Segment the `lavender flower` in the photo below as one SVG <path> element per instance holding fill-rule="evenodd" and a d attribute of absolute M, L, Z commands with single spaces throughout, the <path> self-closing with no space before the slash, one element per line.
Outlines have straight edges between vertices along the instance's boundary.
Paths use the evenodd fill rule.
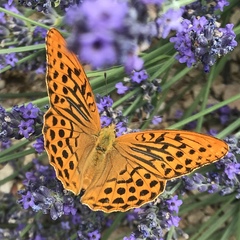
<path fill-rule="evenodd" d="M 148 83 L 146 83 L 147 78 L 148 80 L 148 75 L 145 69 L 140 71 L 133 71 L 131 74 L 131 80 L 127 78 L 124 79 L 124 82 L 131 86 L 126 86 L 121 82 L 117 83 L 115 86 L 117 90 L 118 93 L 121 94 L 125 93 L 128 89 L 130 91 L 134 89 L 139 86 L 143 88 L 145 90 L 147 90 L 147 88 L 146 84 L 151 85 Z M 154 88 L 154 84 L 152 84 L 152 88 Z"/>
<path fill-rule="evenodd" d="M 35 147 L 36 152 L 40 154 L 41 153 L 44 151 L 44 142 L 42 134 L 41 136 L 37 138 L 35 143 L 33 145 L 34 149 Z"/>
<path fill-rule="evenodd" d="M 112 123 L 112 119 L 110 117 L 106 116 L 102 116 L 101 119 L 101 125 L 102 127 L 106 127 L 110 125 Z"/>
<path fill-rule="evenodd" d="M 46 29 L 41 28 L 41 32 L 45 35 L 39 39 L 39 35 L 35 34 L 34 27 L 26 24 L 24 21 L 9 15 L 5 13 L 0 13 L 0 22 L 2 23 L 0 29 L 0 40 L 4 41 L 9 43 L 4 46 L 10 48 L 21 46 L 31 45 L 39 43 L 39 40 L 42 44 L 44 42 L 44 38 L 46 34 Z M 1 68 L 8 66 L 6 65 L 25 71 L 29 71 L 38 69 L 40 67 L 45 67 L 41 58 L 41 57 L 37 58 L 33 61 L 29 61 L 22 64 L 17 64 L 19 61 L 19 59 L 24 59 L 24 57 L 30 56 L 30 52 L 15 52 L 17 53 L 2 54 L 0 57 L 0 64 Z M 22 12 L 17 9 L 14 2 L 10 2 L 9 4 L 5 3 L 1 3 L 1 7 L 16 14 L 20 16 L 23 15 Z M 49 17 L 41 21 L 44 23 L 48 22 L 49 25 L 55 20 Z M 26 2 L 30 4 L 30 0 Z M 40 27 L 36 27 L 39 31 Z"/>
<path fill-rule="evenodd" d="M 162 122 L 162 117 L 158 116 L 154 116 L 152 120 L 152 123 L 155 125 L 157 125 Z"/>
<path fill-rule="evenodd" d="M 97 95 L 97 106 L 100 113 L 104 111 L 108 108 L 112 107 L 113 101 L 110 97 L 111 96 L 102 97 L 99 95 Z"/>
<path fill-rule="evenodd" d="M 88 211 L 91 211 L 86 207 L 82 206 L 79 201 L 79 198 L 73 196 L 69 193 L 63 190 L 62 184 L 56 179 L 55 172 L 51 166 L 44 166 L 39 163 L 38 160 L 34 160 L 34 162 L 36 169 L 31 172 L 26 173 L 26 180 L 24 181 L 25 189 L 18 192 L 21 197 L 18 201 L 25 209 L 31 208 L 32 210 L 37 212 L 41 211 L 45 214 L 50 214 L 51 218 L 55 220 L 64 216 L 72 216 L 79 215 L 79 207 Z M 100 233 L 97 230 L 93 231 L 91 227 L 87 229 L 87 233 L 93 236 L 97 236 L 97 232 Z"/>
<path fill-rule="evenodd" d="M 53 169 L 48 166 L 43 166 L 39 164 L 37 160 L 34 160 L 37 171 L 33 172 L 28 172 L 26 175 L 27 180 L 23 182 L 25 186 L 25 190 L 20 190 L 19 193 L 22 197 L 18 202 L 23 205 L 24 208 L 31 208 L 35 211 L 41 211 L 45 214 L 49 212 L 53 221 L 60 217 L 64 214 L 64 204 L 70 203 L 70 202 L 67 197 L 63 195 L 63 189 L 61 183 L 56 180 L 55 174 Z M 49 188 L 47 188 L 51 186 L 54 191 Z"/>
<path fill-rule="evenodd" d="M 13 68 L 18 61 L 18 58 L 17 58 L 15 53 L 11 53 L 6 55 L 5 56 L 5 60 L 6 64 L 12 66 Z"/>
<path fill-rule="evenodd" d="M 52 2 L 54 4 L 55 1 L 53 1 L 49 2 L 51 1 L 45 0 L 47 1 L 43 0 L 39 1 L 33 0 L 19 0 L 19 4 L 23 5 L 23 6 L 28 8 L 35 9 L 40 12 L 43 12 L 47 14 L 47 13 L 51 12 L 51 7 L 52 9 L 51 2 Z"/>
<path fill-rule="evenodd" d="M 164 230 L 169 230 L 172 226 L 177 227 L 179 223 L 180 219 L 177 215 L 179 210 L 179 208 L 182 204 L 182 200 L 179 200 L 177 195 L 176 195 L 169 199 L 163 199 L 161 196 L 161 203 L 157 207 L 152 204 L 148 204 L 144 206 L 140 209 L 135 209 L 133 213 L 129 213 L 129 217 L 127 217 L 133 221 L 139 221 L 138 230 L 131 234 L 130 238 L 125 237 L 126 240 L 133 239 L 142 239 L 146 238 L 151 239 L 164 239 L 164 234 L 165 236 Z"/>
<path fill-rule="evenodd" d="M 161 6 L 161 4 L 166 0 L 141 0 L 143 3 L 148 4 L 156 4 Z"/>
<path fill-rule="evenodd" d="M 130 87 L 124 86 L 122 82 L 120 82 L 115 85 L 115 86 L 117 90 L 117 93 L 121 95 L 122 94 L 126 93 L 129 88 Z"/>
<path fill-rule="evenodd" d="M 21 107 L 22 115 L 24 119 L 36 119 L 38 117 L 39 113 L 39 108 L 38 108 L 31 103 L 27 104 L 29 105 L 24 106 L 24 105 Z"/>
<path fill-rule="evenodd" d="M 94 68 L 98 68 L 106 66 L 110 66 L 114 64 L 123 63 L 127 72 L 130 73 L 134 70 L 138 71 L 143 68 L 143 60 L 136 56 L 137 47 L 136 42 L 148 38 L 153 35 L 154 30 L 149 26 L 153 23 L 147 23 L 147 9 L 144 3 L 131 1 L 127 5 L 127 2 L 121 1 L 100 0 L 93 3 L 92 1 L 87 0 L 78 6 L 70 7 L 67 11 L 65 19 L 66 23 L 72 27 L 73 33 L 68 40 L 69 46 L 70 49 L 79 55 L 82 61 L 90 63 Z M 112 11 L 112 9 L 118 9 L 118 11 Z"/>
<path fill-rule="evenodd" d="M 1 151 L 10 147 L 11 145 L 11 141 L 8 139 L 9 140 L 3 139 L 0 141 L 0 151 Z M 0 137 L 1 139 L 1 135 L 0 133 Z"/>
<path fill-rule="evenodd" d="M 23 136 L 28 139 L 31 133 L 32 134 L 34 131 L 34 120 L 31 119 L 26 121 L 22 120 L 19 125 L 19 134 Z"/>
<path fill-rule="evenodd" d="M 106 66 L 117 62 L 117 53 L 114 46 L 114 39 L 112 35 L 108 32 L 103 33 L 102 31 L 100 32 L 86 33 L 79 38 L 79 42 L 82 47 L 82 51 L 80 53 L 80 59 L 85 62 L 90 62 L 95 68 L 100 67 L 106 65 Z"/>
<path fill-rule="evenodd" d="M 141 113 L 146 113 L 145 117 L 146 116 L 149 116 L 153 109 L 152 100 L 153 100 L 155 96 L 161 92 L 161 88 L 160 86 L 161 80 L 157 79 L 155 79 L 151 82 L 146 79 L 148 79 L 148 75 L 146 71 L 147 70 L 142 70 L 138 72 L 134 71 L 131 74 L 131 79 L 127 78 L 124 79 L 123 82 L 124 83 L 120 82 L 115 85 L 118 94 L 123 94 L 127 92 L 129 92 L 135 89 L 140 87 L 142 90 L 141 92 L 143 101 L 141 103 L 139 108 L 134 111 Z M 157 116 L 155 116 L 153 120 L 153 124 L 157 124 L 162 120 Z M 138 96 L 132 96 L 131 100 L 129 101 L 133 102 L 135 98 L 140 97 Z M 141 118 L 141 115 L 139 114 L 138 118 Z M 128 101 L 125 105 L 129 105 Z"/>
<path fill-rule="evenodd" d="M 178 213 L 180 205 L 181 206 L 183 202 L 183 201 L 178 199 L 178 196 L 176 195 L 174 196 L 170 199 L 166 200 L 166 203 L 168 207 L 169 211 Z"/>
<path fill-rule="evenodd" d="M 178 10 L 173 9 L 169 9 L 166 13 L 159 17 L 156 21 L 158 28 L 159 34 L 162 38 L 166 38 L 169 34 L 171 30 L 174 30 L 180 32 L 183 30 L 183 26 L 182 26 L 181 22 L 183 11 L 183 9 L 176 9 Z"/>
<path fill-rule="evenodd" d="M 232 111 L 229 106 L 225 106 L 223 107 L 218 109 L 218 112 L 221 124 L 224 125 L 228 123 L 230 119 L 231 114 L 232 115 L 231 113 Z"/>
<path fill-rule="evenodd" d="M 132 82 L 138 83 L 139 84 L 143 81 L 144 81 L 148 78 L 148 74 L 147 74 L 146 70 L 143 70 L 138 72 L 134 71 L 132 72 L 131 77 Z"/>
<path fill-rule="evenodd" d="M 230 180 L 232 180 L 238 177 L 237 175 L 240 175 L 240 163 L 230 163 L 225 166 L 225 170 L 224 171 L 227 176 Z"/>
<path fill-rule="evenodd" d="M 31 171 L 26 173 L 26 180 L 23 182 L 25 189 L 19 191 L 20 198 L 18 201 L 26 211 L 22 211 L 16 203 L 16 198 L 11 194 L 5 194 L 1 199 L 1 200 L 6 212 L 1 219 L 1 223 L 5 222 L 14 223 L 10 229 L 4 228 L 0 228 L 0 239 L 20 239 L 21 230 L 29 226 L 29 219 L 35 218 L 35 219 L 30 228 L 25 233 L 24 238 L 29 239 L 49 239 L 49 235 L 53 239 L 57 239 L 62 236 L 65 239 L 74 234 L 78 233 L 79 236 L 83 236 L 79 239 L 100 239 L 101 235 L 102 229 L 109 221 L 108 217 L 104 217 L 103 213 L 99 212 L 93 212 L 81 204 L 78 197 L 74 197 L 69 193 L 63 190 L 61 183 L 56 179 L 54 171 L 51 166 L 44 166 L 37 159 L 33 160 L 34 167 Z M 61 221 L 51 220 L 57 218 Z M 36 211 L 39 212 L 36 217 Z M 45 214 L 38 214 L 41 212 Z"/>
<path fill-rule="evenodd" d="M 41 132 L 43 118 L 42 120 L 43 113 L 36 107 L 31 103 L 30 102 L 27 106 L 21 105 L 23 106 L 14 106 L 11 111 L 12 112 L 6 112 L 4 108 L 0 107 L 0 121 L 1 125 L 0 134 L 0 140 L 4 142 L 7 142 L 10 138 L 20 139 L 24 137 L 28 139 L 31 135 L 36 134 L 37 137 Z"/>
<path fill-rule="evenodd" d="M 175 48 L 178 52 L 176 59 L 181 63 L 185 63 L 189 68 L 199 62 L 203 64 L 205 72 L 209 72 L 211 66 L 215 63 L 217 58 L 225 55 L 231 51 L 237 46 L 237 42 L 235 40 L 236 36 L 232 29 L 234 24 L 227 24 L 225 28 L 219 28 L 217 25 L 214 14 L 212 18 L 208 19 L 204 16 L 199 17 L 197 14 L 190 19 L 184 19 L 182 22 L 182 28 L 177 32 L 176 37 L 169 38 L 171 39 L 169 40 L 175 44 Z"/>
<path fill-rule="evenodd" d="M 129 130 L 127 127 L 127 120 L 124 121 L 124 118 L 122 122 L 118 122 L 116 125 L 116 131 L 115 129 L 116 133 L 117 138 L 118 137 L 130 131 Z"/>
<path fill-rule="evenodd" d="M 224 7 L 224 6 L 228 6 L 229 4 L 230 3 L 226 0 L 215 0 L 216 6 L 215 5 L 215 10 L 220 9 L 222 12 Z"/>
<path fill-rule="evenodd" d="M 34 207 L 35 203 L 34 205 L 34 199 L 31 192 L 30 191 L 26 191 L 28 192 L 22 197 L 22 201 L 23 207 L 24 209 L 28 209 L 30 207 Z"/>
<path fill-rule="evenodd" d="M 112 108 L 113 100 L 109 97 L 111 96 L 101 97 L 98 94 L 96 99 L 98 108 L 101 118 L 101 123 L 102 127 L 106 127 L 110 125 L 111 124 L 115 124 L 116 137 L 117 136 L 123 135 L 122 134 L 130 131 L 131 130 L 127 129 L 127 118 L 123 116 L 121 111 L 115 112 Z"/>
<path fill-rule="evenodd" d="M 95 230 L 95 231 L 88 233 L 89 240 L 100 240 L 101 239 L 101 235 L 98 230 Z"/>
<path fill-rule="evenodd" d="M 133 54 L 130 54 L 124 57 L 124 62 L 125 70 L 127 74 L 130 74 L 135 71 L 139 71 L 143 68 L 144 64 L 143 59 L 142 59 L 139 57 Z"/>

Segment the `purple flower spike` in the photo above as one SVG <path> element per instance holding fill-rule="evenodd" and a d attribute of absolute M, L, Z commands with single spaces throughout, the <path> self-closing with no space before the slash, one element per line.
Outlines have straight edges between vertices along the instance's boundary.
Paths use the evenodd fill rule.
<path fill-rule="evenodd" d="M 177 32 L 176 37 L 169 38 L 171 42 L 175 43 L 175 48 L 178 52 L 176 59 L 181 63 L 186 63 L 189 68 L 200 61 L 203 65 L 205 72 L 209 72 L 211 65 L 212 67 L 218 57 L 225 55 L 231 51 L 237 46 L 237 42 L 235 40 L 236 36 L 232 29 L 234 24 L 227 24 L 225 28 L 218 28 L 214 18 L 210 19 L 203 17 L 198 18 L 194 16 L 191 20 L 184 19 L 182 22 L 183 29 Z"/>
<path fill-rule="evenodd" d="M 68 48 L 73 51 L 84 61 L 90 64 L 95 68 L 100 68 L 117 64 L 123 64 L 127 73 L 131 73 L 133 70 L 140 71 L 143 67 L 143 60 L 137 56 L 138 43 L 145 42 L 149 42 L 150 38 L 157 33 L 156 25 L 152 22 L 148 22 L 147 7 L 143 2 L 133 3 L 135 2 L 118 1 L 104 0 L 92 1 L 86 0 L 77 6 L 73 6 L 66 10 L 65 22 L 72 27 L 73 32 L 68 41 Z"/>
<path fill-rule="evenodd" d="M 10 138 L 20 139 L 24 137 L 27 138 L 31 135 L 35 134 L 35 136 L 39 136 L 42 130 L 42 128 L 41 123 L 42 125 L 43 112 L 41 112 L 39 108 L 35 107 L 32 103 L 30 103 L 26 106 L 22 105 L 23 106 L 14 106 L 11 111 L 6 111 L 2 108 L 0 106 L 0 121 L 1 125 L 0 140 L 5 143 L 9 143 Z"/>

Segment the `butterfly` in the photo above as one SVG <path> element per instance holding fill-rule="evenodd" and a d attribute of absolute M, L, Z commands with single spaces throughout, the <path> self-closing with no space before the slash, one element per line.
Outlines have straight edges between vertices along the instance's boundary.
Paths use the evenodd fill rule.
<path fill-rule="evenodd" d="M 119 211 L 123 212 L 143 205 L 156 199 L 165 189 L 167 181 L 188 174 L 202 166 L 212 163 L 223 157 L 228 151 L 228 145 L 223 141 L 207 135 L 188 131 L 176 130 L 149 130 L 126 134 L 116 138 L 115 135 L 114 124 L 101 129 L 100 118 L 92 89 L 83 68 L 75 54 L 67 49 L 65 40 L 56 29 L 49 29 L 46 39 L 47 65 L 46 83 L 50 102 L 50 107 L 44 117 L 44 124 L 43 131 L 45 146 L 50 163 L 54 167 L 57 177 L 62 183 L 63 187 L 77 195 L 84 189 L 84 193 L 81 198 L 81 202 L 92 209 L 107 212 Z"/>

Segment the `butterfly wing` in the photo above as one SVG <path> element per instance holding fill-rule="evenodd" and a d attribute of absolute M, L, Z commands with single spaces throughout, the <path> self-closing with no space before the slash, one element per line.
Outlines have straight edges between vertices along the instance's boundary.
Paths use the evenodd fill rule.
<path fill-rule="evenodd" d="M 135 159 L 139 164 L 161 178 L 167 180 L 191 173 L 191 172 L 200 167 L 215 162 L 227 154 L 229 146 L 223 141 L 211 136 L 190 131 L 174 130 L 154 130 L 156 131 L 148 130 L 150 131 L 138 132 L 124 135 L 116 139 L 116 148 L 123 156 L 131 156 L 131 159 Z"/>
<path fill-rule="evenodd" d="M 95 145 L 96 140 L 96 136 L 99 132 L 101 128 L 99 115 L 92 90 L 85 73 L 75 54 L 71 52 L 67 49 L 65 40 L 56 29 L 51 29 L 47 34 L 46 41 L 47 63 L 47 69 L 46 82 L 48 93 L 50 100 L 50 107 L 44 117 L 44 125 L 43 132 L 45 143 L 45 148 L 48 154 L 51 164 L 55 169 L 57 177 L 62 183 L 65 189 L 69 190 L 77 194 L 80 192 L 82 184 L 82 177 L 78 165 L 83 166 L 85 160 Z"/>
<path fill-rule="evenodd" d="M 98 185 L 89 186 L 81 200 L 85 204 L 95 210 L 101 210 L 106 212 L 119 211 L 125 211 L 132 208 L 139 207 L 144 204 L 152 201 L 164 191 L 167 180 L 173 179 L 190 173 L 200 167 L 216 161 L 224 156 L 228 151 L 228 145 L 224 142 L 211 136 L 187 131 L 169 130 L 150 130 L 152 131 L 137 132 L 124 135 L 116 139 L 112 149 L 107 156 L 107 160 L 108 164 L 101 180 Z"/>

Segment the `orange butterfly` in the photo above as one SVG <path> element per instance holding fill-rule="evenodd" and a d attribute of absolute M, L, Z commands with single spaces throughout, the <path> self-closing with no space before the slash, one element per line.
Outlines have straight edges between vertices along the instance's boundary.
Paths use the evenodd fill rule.
<path fill-rule="evenodd" d="M 51 29 L 48 33 L 46 38 L 47 60 L 48 66 L 46 80 L 51 106 L 44 117 L 44 127 L 43 132 L 46 150 L 50 159 L 50 163 L 55 169 L 57 177 L 62 183 L 64 188 L 78 195 L 81 190 L 85 191 L 80 201 L 94 210 L 100 210 L 105 212 L 126 211 L 132 208 L 136 208 L 154 200 L 164 191 L 167 181 L 185 175 L 202 166 L 216 161 L 228 153 L 228 145 L 224 142 L 213 137 L 193 132 L 176 130 L 153 130 L 131 133 L 116 138 L 113 125 L 101 129 L 99 114 L 91 87 L 84 71 L 75 54 L 67 49 L 65 40 L 56 29 Z"/>

